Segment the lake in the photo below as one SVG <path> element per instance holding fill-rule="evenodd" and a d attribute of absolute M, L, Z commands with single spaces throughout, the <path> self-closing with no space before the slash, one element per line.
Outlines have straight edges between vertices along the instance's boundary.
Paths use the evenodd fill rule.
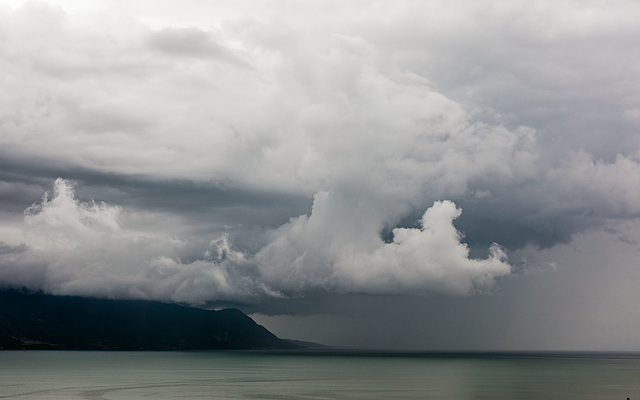
<path fill-rule="evenodd" d="M 449 400 L 478 399 L 640 399 L 640 353 L 494 353 L 446 354 L 386 353 L 335 351 L 284 352 L 237 351 L 153 352 L 22 351 L 0 351 L 0 398 L 35 399 L 351 399 L 445 399 Z"/>

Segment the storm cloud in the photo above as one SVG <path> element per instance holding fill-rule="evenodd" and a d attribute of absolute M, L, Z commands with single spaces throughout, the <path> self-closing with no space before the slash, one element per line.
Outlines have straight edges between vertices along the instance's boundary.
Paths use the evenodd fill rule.
<path fill-rule="evenodd" d="M 464 2 L 288 2 L 194 2 L 169 2 L 71 2 L 7 1 L 0 3 L 0 151 L 0 284 L 65 294 L 152 299 L 196 304 L 247 303 L 255 312 L 278 313 L 309 297 L 389 296 L 474 295 L 500 292 L 501 283 L 552 266 L 548 253 L 592 234 L 624 230 L 625 243 L 634 243 L 640 207 L 640 143 L 639 135 L 640 7 L 632 2 L 539 2 L 535 5 Z"/>

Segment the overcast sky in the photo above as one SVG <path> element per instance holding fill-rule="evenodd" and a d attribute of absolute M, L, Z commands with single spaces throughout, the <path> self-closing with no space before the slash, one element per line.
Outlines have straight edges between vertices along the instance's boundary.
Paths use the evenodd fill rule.
<path fill-rule="evenodd" d="M 50 293 L 170 301 L 206 307 L 238 307 L 280 336 L 338 345 L 414 349 L 575 349 L 640 350 L 640 3 L 633 1 L 236 1 L 0 1 L 0 286 L 25 287 Z"/>

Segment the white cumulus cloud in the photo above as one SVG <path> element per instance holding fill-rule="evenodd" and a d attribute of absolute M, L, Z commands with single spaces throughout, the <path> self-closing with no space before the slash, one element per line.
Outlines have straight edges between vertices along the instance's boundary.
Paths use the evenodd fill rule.
<path fill-rule="evenodd" d="M 118 206 L 76 200 L 72 184 L 62 179 L 57 179 L 52 197 L 48 195 L 25 211 L 25 242 L 19 246 L 4 246 L 0 252 L 0 278 L 5 285 L 22 286 L 58 294 L 88 295 L 115 298 L 139 298 L 200 304 L 207 301 L 254 301 L 264 296 L 274 297 L 303 296 L 308 289 L 330 292 L 389 293 L 424 293 L 430 289 L 465 295 L 476 289 L 490 289 L 495 277 L 509 274 L 510 268 L 503 251 L 496 245 L 491 248 L 489 258 L 482 260 L 469 259 L 469 253 L 452 221 L 462 213 L 451 201 L 437 202 L 424 213 L 420 228 L 398 228 L 393 231 L 393 243 L 384 243 L 372 228 L 379 225 L 379 221 L 365 221 L 355 226 L 337 216 L 329 222 L 321 216 L 328 194 L 317 195 L 313 214 L 295 218 L 272 233 L 271 242 L 255 255 L 248 255 L 234 248 L 226 235 L 212 241 L 199 259 L 182 262 L 180 256 L 184 247 L 181 240 L 163 235 L 137 231 L 126 226 L 126 212 Z"/>

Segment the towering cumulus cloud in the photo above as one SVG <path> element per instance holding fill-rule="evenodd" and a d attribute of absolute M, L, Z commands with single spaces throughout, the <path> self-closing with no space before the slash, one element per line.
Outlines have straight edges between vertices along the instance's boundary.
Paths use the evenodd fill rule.
<path fill-rule="evenodd" d="M 428 290 L 437 290 L 451 293 L 468 294 L 475 288 L 490 288 L 494 277 L 509 274 L 510 268 L 503 250 L 497 245 L 491 246 L 489 258 L 484 260 L 470 260 L 468 247 L 460 242 L 461 235 L 452 224 L 461 212 L 451 201 L 436 202 L 426 211 L 421 219 L 419 228 L 397 228 L 392 231 L 393 241 L 387 244 L 379 236 L 380 220 L 358 208 L 350 209 L 345 213 L 333 209 L 336 205 L 332 196 L 326 192 L 316 196 L 311 216 L 299 216 L 277 229 L 272 236 L 272 241 L 256 254 L 255 259 L 266 282 L 283 289 L 286 293 L 303 293 L 306 287 L 332 288 L 348 292 L 377 293 L 419 293 Z"/>
<path fill-rule="evenodd" d="M 469 259 L 468 249 L 460 242 L 461 236 L 451 222 L 462 212 L 450 201 L 438 202 L 426 211 L 420 222 L 421 228 L 398 228 L 393 231 L 393 241 L 385 244 L 367 222 L 350 227 L 353 221 L 325 220 L 318 210 L 327 206 L 328 194 L 318 195 L 311 215 L 298 217 L 274 231 L 270 242 L 255 255 L 248 255 L 233 249 L 226 235 L 212 241 L 200 258 L 187 263 L 179 259 L 185 244 L 178 239 L 148 232 L 136 231 L 126 227 L 126 213 L 119 207 L 102 203 L 77 201 L 71 183 L 57 178 L 52 197 L 46 196 L 24 212 L 25 244 L 16 247 L 4 246 L 0 255 L 0 278 L 4 284 L 41 289 L 51 293 L 164 300 L 198 304 L 207 301 L 252 301 L 264 296 L 275 297 L 303 296 L 308 289 L 337 292 L 388 293 L 422 292 L 432 289 L 466 295 L 475 288 L 489 288 L 495 277 L 508 274 L 510 270 L 502 251 L 497 245 L 491 248 L 489 258 L 484 260 Z"/>

